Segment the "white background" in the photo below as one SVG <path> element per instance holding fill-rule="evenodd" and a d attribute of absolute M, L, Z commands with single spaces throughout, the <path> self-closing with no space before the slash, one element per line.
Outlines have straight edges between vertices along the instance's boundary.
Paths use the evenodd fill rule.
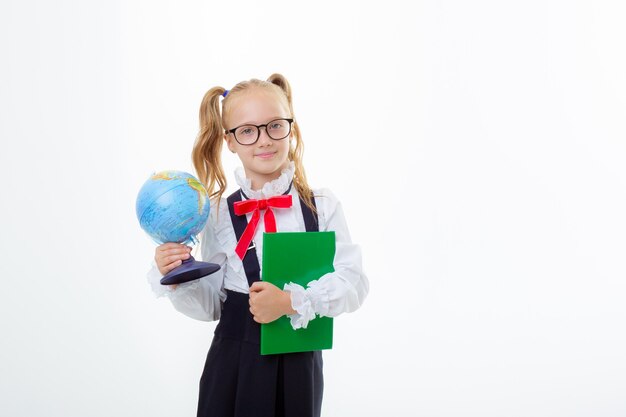
<path fill-rule="evenodd" d="M 6 416 L 195 416 L 198 383 L 215 324 L 195 321 L 177 313 L 166 299 L 154 299 L 145 277 L 155 246 L 139 227 L 134 210 L 136 193 L 151 172 L 164 169 L 193 170 L 190 159 L 200 101 L 206 89 L 281 72 L 292 82 L 295 109 L 306 143 L 305 162 L 311 185 L 330 187 L 343 202 L 354 240 L 362 245 L 372 290 L 361 310 L 336 319 L 335 349 L 325 352 L 324 416 L 626 416 L 626 264 L 626 126 L 626 9 L 622 2 L 584 1 L 258 2 L 144 1 L 2 1 L 0 8 L 1 261 L 0 414 Z M 239 162 L 229 153 L 223 158 L 233 191 L 232 172 Z"/>

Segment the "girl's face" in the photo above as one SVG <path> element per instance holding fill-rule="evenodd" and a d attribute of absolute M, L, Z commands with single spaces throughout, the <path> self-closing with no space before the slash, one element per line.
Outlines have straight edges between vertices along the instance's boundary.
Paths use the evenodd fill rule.
<path fill-rule="evenodd" d="M 265 128 L 261 128 L 259 137 L 257 142 L 251 145 L 242 145 L 236 141 L 233 132 L 225 135 L 228 148 L 237 154 L 241 161 L 247 176 L 252 182 L 252 188 L 256 190 L 261 189 L 264 184 L 279 177 L 283 169 L 287 168 L 289 164 L 288 155 L 292 133 L 284 139 L 278 140 L 271 139 L 267 134 Z M 232 97 L 236 100 L 230 103 L 230 108 L 225 121 L 225 128 L 229 130 L 246 124 L 261 125 L 279 118 L 291 118 L 292 116 L 282 102 L 281 98 L 275 93 L 261 88 L 255 88 L 248 91 L 244 91 L 240 97 Z"/>

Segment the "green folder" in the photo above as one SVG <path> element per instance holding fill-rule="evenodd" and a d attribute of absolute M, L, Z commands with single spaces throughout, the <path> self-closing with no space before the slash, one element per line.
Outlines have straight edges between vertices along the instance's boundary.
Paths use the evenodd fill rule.
<path fill-rule="evenodd" d="M 281 289 L 289 282 L 297 283 L 306 288 L 308 283 L 321 277 L 326 273 L 334 271 L 333 263 L 335 252 L 335 232 L 279 232 L 277 233 L 264 233 L 263 244 L 262 280 L 272 283 Z M 271 323 L 261 325 L 261 355 L 332 349 L 333 329 L 333 319 L 329 317 L 317 317 L 309 322 L 307 328 L 294 330 L 287 316 L 283 316 Z"/>

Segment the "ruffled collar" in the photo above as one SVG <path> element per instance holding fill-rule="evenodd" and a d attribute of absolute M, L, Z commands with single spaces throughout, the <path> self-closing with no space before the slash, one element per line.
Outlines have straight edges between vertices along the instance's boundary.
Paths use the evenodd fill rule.
<path fill-rule="evenodd" d="M 265 199 L 284 194 L 288 189 L 293 179 L 295 171 L 295 165 L 293 161 L 290 161 L 288 167 L 282 170 L 280 176 L 276 179 L 269 182 L 266 182 L 260 190 L 251 190 L 251 180 L 246 177 L 244 169 L 242 167 L 238 167 L 235 171 L 235 178 L 237 183 L 248 198 L 255 199 Z"/>

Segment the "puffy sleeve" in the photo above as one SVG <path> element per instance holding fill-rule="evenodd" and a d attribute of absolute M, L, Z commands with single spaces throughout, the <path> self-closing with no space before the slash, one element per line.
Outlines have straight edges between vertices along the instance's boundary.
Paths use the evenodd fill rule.
<path fill-rule="evenodd" d="M 147 277 L 153 291 L 157 297 L 164 296 L 168 297 L 175 309 L 184 314 L 197 320 L 208 321 L 219 320 L 221 312 L 221 304 L 226 299 L 226 294 L 223 288 L 223 283 L 226 266 L 226 254 L 215 237 L 216 233 L 217 215 L 212 206 L 210 217 L 200 237 L 201 256 L 202 260 L 220 265 L 220 270 L 202 278 L 178 285 L 174 290 L 171 286 L 160 285 L 160 280 L 163 276 L 158 269 L 154 260 L 148 273 Z"/>
<path fill-rule="evenodd" d="M 340 202 L 327 188 L 315 193 L 315 198 L 320 226 L 320 231 L 335 231 L 336 239 L 336 251 L 334 261 L 334 267 L 335 271 L 324 275 L 320 278 L 309 283 L 306 289 L 296 283 L 289 283 L 285 285 L 284 290 L 291 291 L 292 306 L 297 313 L 289 316 L 294 329 L 307 327 L 309 321 L 314 319 L 316 315 L 323 316 L 335 317 L 345 312 L 352 312 L 361 306 L 369 291 L 369 282 L 362 268 L 362 260 L 360 247 L 352 243 L 344 214 Z"/>

